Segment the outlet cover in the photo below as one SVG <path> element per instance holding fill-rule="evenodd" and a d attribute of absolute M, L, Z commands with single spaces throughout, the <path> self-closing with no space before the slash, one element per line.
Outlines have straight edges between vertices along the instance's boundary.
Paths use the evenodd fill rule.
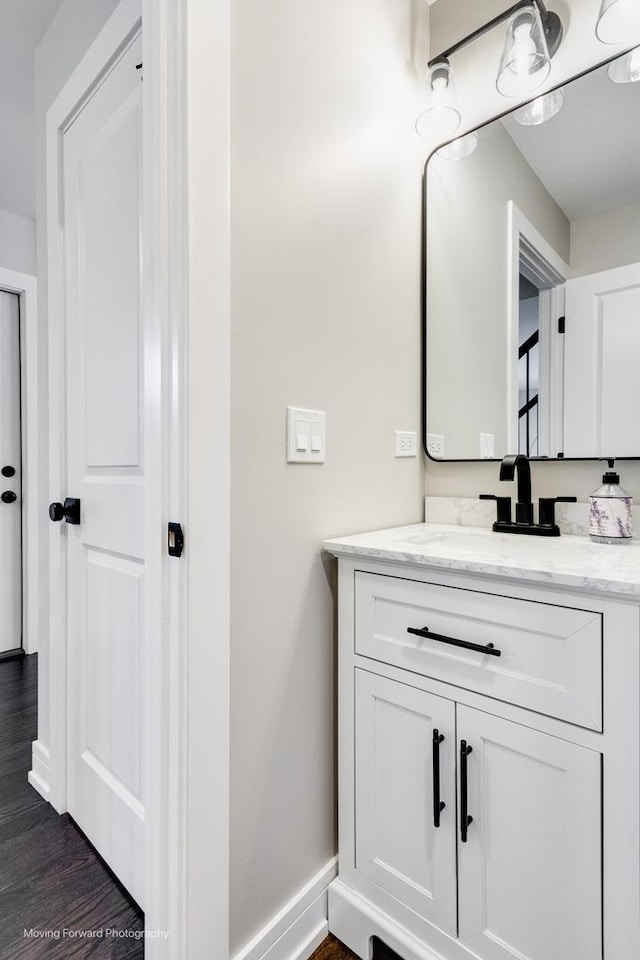
<path fill-rule="evenodd" d="M 482 459 L 495 459 L 495 439 L 493 434 L 485 433 L 480 433 L 480 455 Z"/>
<path fill-rule="evenodd" d="M 427 451 L 430 457 L 434 459 L 443 459 L 445 455 L 445 437 L 441 435 L 427 434 Z"/>
<path fill-rule="evenodd" d="M 396 458 L 413 457 L 417 457 L 417 433 L 410 431 L 394 431 L 394 446 Z"/>

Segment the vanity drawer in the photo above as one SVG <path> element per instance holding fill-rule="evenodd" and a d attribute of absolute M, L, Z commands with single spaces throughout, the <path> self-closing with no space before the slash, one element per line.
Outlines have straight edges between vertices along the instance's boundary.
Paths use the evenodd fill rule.
<path fill-rule="evenodd" d="M 602 730 L 602 614 L 582 610 L 357 571 L 355 586 L 355 649 L 358 654 L 595 730 Z M 492 644 L 499 656 L 451 644 L 450 640 L 487 647 Z M 409 630 L 426 630 L 439 638 L 416 635 Z"/>

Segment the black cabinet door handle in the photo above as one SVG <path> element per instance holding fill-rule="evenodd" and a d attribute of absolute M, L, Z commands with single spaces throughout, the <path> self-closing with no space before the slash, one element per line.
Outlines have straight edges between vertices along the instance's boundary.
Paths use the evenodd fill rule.
<path fill-rule="evenodd" d="M 460 745 L 460 788 L 461 792 L 460 807 L 460 818 L 461 842 L 466 843 L 468 826 L 473 822 L 473 817 L 468 815 L 468 778 L 467 757 L 472 751 L 472 747 L 463 739 Z"/>
<path fill-rule="evenodd" d="M 444 735 L 440 734 L 438 729 L 433 729 L 433 752 L 432 756 L 433 762 L 433 812 L 434 828 L 440 828 L 440 812 L 445 809 L 446 805 L 440 798 L 440 770 L 439 755 L 440 745 L 445 739 Z"/>
<path fill-rule="evenodd" d="M 416 628 L 408 627 L 407 632 L 424 638 L 436 640 L 438 642 L 463 648 L 479 652 L 493 656 L 501 656 L 501 651 L 495 648 L 493 643 L 483 645 L 448 637 L 444 635 L 438 634 L 430 631 L 428 627 L 420 628 Z"/>

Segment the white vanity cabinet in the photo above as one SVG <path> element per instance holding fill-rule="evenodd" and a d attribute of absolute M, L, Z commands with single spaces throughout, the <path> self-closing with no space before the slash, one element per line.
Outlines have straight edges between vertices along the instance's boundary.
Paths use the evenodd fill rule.
<path fill-rule="evenodd" d="M 405 960 L 627 960 L 640 955 L 640 608 L 636 599 L 537 585 L 533 574 L 525 581 L 431 568 L 426 559 L 411 563 L 350 555 L 349 546 L 326 545 L 339 556 L 339 873 L 329 891 L 329 928 L 364 960 L 370 960 L 372 937 L 377 937 Z"/>

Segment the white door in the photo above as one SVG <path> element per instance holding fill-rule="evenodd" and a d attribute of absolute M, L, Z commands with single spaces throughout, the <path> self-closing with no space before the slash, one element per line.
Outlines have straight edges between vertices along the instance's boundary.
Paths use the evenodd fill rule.
<path fill-rule="evenodd" d="M 140 71 L 141 40 L 137 38 L 64 134 L 62 148 L 64 213 L 67 426 L 67 487 L 61 495 L 81 499 L 81 524 L 60 523 L 60 534 L 67 537 L 68 761 L 68 811 L 138 903 L 144 907 L 143 684 L 142 648 L 145 571 L 145 468 L 143 460 L 144 409 L 141 304 L 141 203 L 142 95 Z"/>
<path fill-rule="evenodd" d="M 640 263 L 593 274 L 567 281 L 566 288 L 565 371 L 565 412 L 564 453 L 566 457 L 636 456 L 640 445 L 640 418 L 628 415 L 630 411 L 636 411 L 640 403 L 640 381 L 638 377 L 638 358 L 640 354 Z"/>
<path fill-rule="evenodd" d="M 416 912 L 452 935 L 456 933 L 455 743 L 455 706 L 451 701 L 367 672 L 356 669 L 356 869 Z M 440 812 L 435 794 L 445 806 Z M 440 791 L 433 789 L 439 775 Z M 439 744 L 433 744 L 436 730 Z"/>
<path fill-rule="evenodd" d="M 22 647 L 22 594 L 21 505 L 21 437 L 20 404 L 20 352 L 19 329 L 20 322 L 19 299 L 17 295 L 0 291 L 0 654 Z"/>
<path fill-rule="evenodd" d="M 457 705 L 457 727 L 459 746 L 463 740 L 473 749 L 467 757 L 468 816 L 472 817 L 466 841 L 458 844 L 460 940 L 485 960 L 602 960 L 601 825 L 601 754 L 468 707 Z M 464 800 L 462 777 L 459 770 L 460 807 Z"/>

